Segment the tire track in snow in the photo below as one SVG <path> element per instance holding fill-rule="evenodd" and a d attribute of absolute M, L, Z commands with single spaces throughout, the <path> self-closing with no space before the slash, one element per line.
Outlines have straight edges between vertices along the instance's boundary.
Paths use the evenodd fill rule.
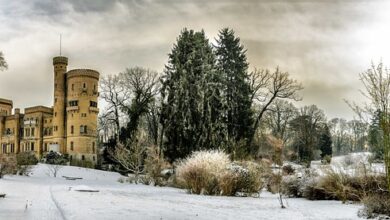
<path fill-rule="evenodd" d="M 51 184 L 49 188 L 50 194 L 51 200 L 52 200 L 60 214 L 62 219 L 64 220 L 68 220 L 67 219 L 65 216 L 63 211 L 60 206 L 58 202 L 54 197 L 52 190 L 52 186 Z"/>

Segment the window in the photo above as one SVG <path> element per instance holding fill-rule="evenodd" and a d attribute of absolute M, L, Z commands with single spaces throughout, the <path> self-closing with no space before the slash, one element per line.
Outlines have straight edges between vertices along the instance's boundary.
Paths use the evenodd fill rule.
<path fill-rule="evenodd" d="M 73 151 L 74 149 L 74 142 L 72 140 L 70 143 L 70 150 Z"/>
<path fill-rule="evenodd" d="M 55 98 L 54 102 L 57 103 L 57 98 Z"/>
<path fill-rule="evenodd" d="M 81 113 L 81 117 L 87 117 L 87 114 L 85 113 Z"/>
<path fill-rule="evenodd" d="M 95 142 L 92 142 L 92 153 L 95 153 Z"/>
<path fill-rule="evenodd" d="M 74 101 L 69 101 L 69 106 L 78 106 L 78 100 L 72 100 Z"/>
<path fill-rule="evenodd" d="M 93 161 L 95 161 L 95 156 L 93 156 Z"/>
<path fill-rule="evenodd" d="M 90 101 L 90 106 L 93 107 L 97 107 L 97 102 L 93 101 Z"/>
<path fill-rule="evenodd" d="M 11 153 L 14 153 L 15 152 L 14 145 L 15 144 L 11 144 Z"/>
<path fill-rule="evenodd" d="M 83 83 L 83 87 L 85 90 L 86 86 L 86 83 Z"/>
<path fill-rule="evenodd" d="M 2 152 L 3 154 L 7 153 L 7 145 L 5 144 L 3 144 L 2 148 Z"/>
<path fill-rule="evenodd" d="M 33 128 L 31 128 L 31 136 L 35 136 L 35 135 L 34 132 L 35 134 L 35 129 Z"/>
<path fill-rule="evenodd" d="M 80 128 L 80 134 L 86 134 L 87 132 L 87 126 L 81 125 Z"/>
<path fill-rule="evenodd" d="M 71 87 L 72 91 L 74 91 L 74 84 L 72 84 Z"/>
<path fill-rule="evenodd" d="M 71 134 L 74 134 L 74 126 L 72 124 L 71 129 Z"/>
<path fill-rule="evenodd" d="M 57 116 L 57 112 L 55 112 L 54 116 L 56 117 Z"/>
<path fill-rule="evenodd" d="M 31 145 L 31 151 L 34 151 L 34 142 L 32 142 Z"/>
<path fill-rule="evenodd" d="M 82 156 L 82 160 L 85 160 L 85 156 L 83 154 Z"/>
<path fill-rule="evenodd" d="M 47 149 L 48 145 L 46 142 L 44 146 L 44 151 L 47 151 L 48 147 Z"/>

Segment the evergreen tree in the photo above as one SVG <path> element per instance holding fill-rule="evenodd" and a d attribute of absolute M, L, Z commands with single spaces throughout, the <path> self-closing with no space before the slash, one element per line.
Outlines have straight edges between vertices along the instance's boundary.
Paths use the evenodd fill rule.
<path fill-rule="evenodd" d="M 377 111 L 372 119 L 371 123 L 369 127 L 368 136 L 368 143 L 371 151 L 376 159 L 383 159 L 383 136 L 381 128 L 379 123 L 381 115 L 380 111 Z"/>
<path fill-rule="evenodd" d="M 220 30 L 216 47 L 217 65 L 217 69 L 221 74 L 221 78 L 223 85 L 223 99 L 225 114 L 225 118 L 227 126 L 229 142 L 233 143 L 233 144 L 241 140 L 249 138 L 253 123 L 251 107 L 252 103 L 251 97 L 252 91 L 249 83 L 248 66 L 246 55 L 246 51 L 240 42 L 240 38 L 236 37 L 233 30 L 227 28 Z"/>
<path fill-rule="evenodd" d="M 319 142 L 318 144 L 321 151 L 321 156 L 322 160 L 325 156 L 332 156 L 332 139 L 329 127 L 325 124 L 324 127 L 323 127 L 319 137 Z"/>
<path fill-rule="evenodd" d="M 215 58 L 213 50 L 205 36 L 204 32 L 195 32 L 191 30 L 184 29 L 181 33 L 169 56 L 169 61 L 165 68 L 164 75 L 162 79 L 162 87 L 161 91 L 162 99 L 160 123 L 162 124 L 162 134 L 160 142 L 163 144 L 164 154 L 171 161 L 179 158 L 183 158 L 193 151 L 204 148 L 217 148 L 223 143 L 224 137 L 224 130 L 222 120 L 223 114 L 222 109 L 220 76 L 215 69 Z"/>

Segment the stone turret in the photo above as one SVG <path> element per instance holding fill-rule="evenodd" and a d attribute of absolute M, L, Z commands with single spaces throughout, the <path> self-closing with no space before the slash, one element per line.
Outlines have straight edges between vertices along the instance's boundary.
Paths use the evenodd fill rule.
<path fill-rule="evenodd" d="M 96 151 L 97 146 L 96 142 L 97 132 L 97 119 L 99 110 L 97 105 L 98 99 L 98 86 L 99 74 L 97 71 L 88 69 L 77 69 L 67 72 L 67 83 L 68 87 L 67 92 L 67 100 L 68 104 L 67 111 L 67 152 L 73 159 L 88 160 L 96 163 Z"/>
<path fill-rule="evenodd" d="M 57 145 L 55 148 L 59 149 L 61 152 L 65 152 L 66 148 L 65 135 L 66 111 L 65 113 L 66 103 L 66 75 L 68 62 L 68 58 L 63 56 L 53 57 L 54 73 L 54 95 L 53 118 L 53 145 Z"/>

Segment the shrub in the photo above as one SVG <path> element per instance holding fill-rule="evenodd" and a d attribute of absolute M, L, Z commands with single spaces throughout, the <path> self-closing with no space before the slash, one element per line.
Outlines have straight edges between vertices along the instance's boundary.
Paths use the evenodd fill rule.
<path fill-rule="evenodd" d="M 74 158 L 70 161 L 70 165 L 73 166 L 75 166 L 87 168 L 93 168 L 91 169 L 95 168 L 95 166 L 93 162 L 85 160 L 82 160 Z"/>
<path fill-rule="evenodd" d="M 292 166 L 293 165 L 287 164 L 289 165 L 285 165 L 282 167 L 282 171 L 284 175 L 290 175 L 294 174 L 295 170 Z"/>
<path fill-rule="evenodd" d="M 360 201 L 368 195 L 383 193 L 383 189 L 386 189 L 386 179 L 385 175 L 364 174 L 358 173 L 354 176 L 332 169 L 325 172 L 322 176 L 318 176 L 314 173 L 308 170 L 300 179 L 296 175 L 290 176 L 284 176 L 281 185 L 281 190 L 283 194 L 292 197 L 303 197 L 312 200 L 327 200 L 331 199 L 344 201 Z"/>
<path fill-rule="evenodd" d="M 15 155 L 11 155 L 1 154 L 0 157 L 0 180 L 4 175 L 9 174 L 15 174 L 17 171 L 17 163 Z"/>
<path fill-rule="evenodd" d="M 336 199 L 345 202 L 348 200 L 354 201 L 358 201 L 360 197 L 359 196 L 359 190 L 351 185 L 352 182 L 350 176 L 341 172 L 338 172 L 332 169 L 330 169 L 325 175 L 321 177 L 316 187 L 320 190 L 324 191 L 325 199 Z"/>
<path fill-rule="evenodd" d="M 377 216 L 382 215 L 390 216 L 390 194 L 388 193 L 377 193 L 375 194 L 371 194 L 364 197 L 363 201 L 364 207 L 360 213 L 358 214 L 362 217 L 373 218 L 379 217 Z"/>
<path fill-rule="evenodd" d="M 201 194 L 214 195 L 219 193 L 218 179 L 223 175 L 226 169 L 230 162 L 228 155 L 223 152 L 219 151 L 198 151 L 193 153 L 187 158 L 179 163 L 176 172 L 178 183 L 188 190 L 192 193 L 197 194 Z"/>
<path fill-rule="evenodd" d="M 332 156 L 330 155 L 325 155 L 321 161 L 323 164 L 330 164 L 331 162 Z"/>
<path fill-rule="evenodd" d="M 158 147 L 152 146 L 147 148 L 147 156 L 145 160 L 145 169 L 146 173 L 149 178 L 151 183 L 157 186 L 162 186 L 166 185 L 169 178 L 171 176 L 170 173 L 164 174 L 163 173 L 164 170 L 170 167 L 168 163 L 164 159 L 163 155 L 160 154 L 160 150 Z"/>
<path fill-rule="evenodd" d="M 301 186 L 302 184 L 301 179 L 294 175 L 288 175 L 290 176 L 285 176 L 282 178 L 281 187 L 281 193 L 289 197 L 295 197 L 297 198 L 302 197 L 302 193 Z"/>
<path fill-rule="evenodd" d="M 252 162 L 242 162 L 238 164 L 233 163 L 228 166 L 225 172 L 221 176 L 219 180 L 220 195 L 233 196 L 239 192 L 246 196 L 255 193 L 259 193 L 263 185 L 262 178 L 262 174 L 264 173 L 264 169 L 262 165 Z"/>
<path fill-rule="evenodd" d="M 267 181 L 267 185 L 266 183 L 267 191 L 268 191 L 272 193 L 277 193 L 279 192 L 279 188 L 282 180 L 282 175 L 274 173 L 272 173 L 268 176 Z"/>
<path fill-rule="evenodd" d="M 47 164 L 64 165 L 68 162 L 68 160 L 67 155 L 64 155 L 58 152 L 53 151 L 49 151 L 44 157 L 44 159 Z"/>
<path fill-rule="evenodd" d="M 21 152 L 16 155 L 18 173 L 21 175 L 29 175 L 30 171 L 31 173 L 32 165 L 36 165 L 38 163 L 38 159 L 36 157 L 34 152 Z"/>

